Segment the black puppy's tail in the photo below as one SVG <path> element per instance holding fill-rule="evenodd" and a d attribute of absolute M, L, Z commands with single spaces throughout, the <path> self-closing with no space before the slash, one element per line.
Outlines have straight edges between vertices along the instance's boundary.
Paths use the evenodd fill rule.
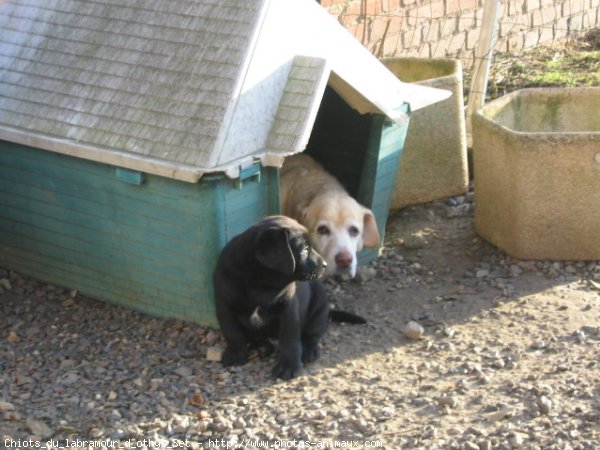
<path fill-rule="evenodd" d="M 366 324 L 367 320 L 360 316 L 346 311 L 335 309 L 331 309 L 329 313 L 329 317 L 333 322 L 355 324 Z"/>

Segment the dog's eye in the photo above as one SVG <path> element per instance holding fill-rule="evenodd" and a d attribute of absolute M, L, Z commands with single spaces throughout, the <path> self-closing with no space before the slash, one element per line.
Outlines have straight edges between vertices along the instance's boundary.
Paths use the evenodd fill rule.
<path fill-rule="evenodd" d="M 329 228 L 327 226 L 323 225 L 322 225 L 317 228 L 317 232 L 321 235 L 328 235 L 330 232 Z"/>
<path fill-rule="evenodd" d="M 358 228 L 355 226 L 350 226 L 348 230 L 349 234 L 354 237 L 358 236 L 360 232 Z"/>

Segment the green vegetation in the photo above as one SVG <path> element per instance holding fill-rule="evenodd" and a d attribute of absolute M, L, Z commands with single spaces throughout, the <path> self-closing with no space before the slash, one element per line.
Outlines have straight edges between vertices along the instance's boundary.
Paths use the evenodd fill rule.
<path fill-rule="evenodd" d="M 585 87 L 600 86 L 600 30 L 593 30 L 578 39 L 572 39 L 558 45 L 548 46 L 541 46 L 534 49 L 516 54 L 508 53 L 496 53 L 492 64 L 488 86 L 488 99 L 496 98 L 518 89 L 533 87 Z"/>

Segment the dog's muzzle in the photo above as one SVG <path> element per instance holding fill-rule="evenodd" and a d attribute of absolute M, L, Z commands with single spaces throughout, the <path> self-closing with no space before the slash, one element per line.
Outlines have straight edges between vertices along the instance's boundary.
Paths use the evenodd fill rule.
<path fill-rule="evenodd" d="M 323 259 L 320 264 L 313 270 L 306 274 L 305 281 L 309 281 L 320 278 L 324 275 L 327 269 L 327 262 Z"/>

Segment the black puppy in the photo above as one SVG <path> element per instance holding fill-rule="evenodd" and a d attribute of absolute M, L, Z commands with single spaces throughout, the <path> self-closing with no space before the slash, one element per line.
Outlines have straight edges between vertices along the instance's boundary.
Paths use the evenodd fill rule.
<path fill-rule="evenodd" d="M 221 251 L 213 277 L 217 317 L 227 345 L 221 361 L 225 366 L 242 365 L 248 361 L 250 346 L 272 350 L 268 338 L 279 338 L 277 361 L 273 369 L 273 376 L 289 380 L 301 372 L 303 363 L 315 361 L 319 356 L 319 341 L 327 329 L 330 311 L 323 285 L 317 279 L 326 271 L 326 262 L 310 246 L 307 229 L 294 220 L 283 216 L 271 216 L 232 239 Z M 364 319 L 355 316 L 358 323 L 364 323 Z"/>

